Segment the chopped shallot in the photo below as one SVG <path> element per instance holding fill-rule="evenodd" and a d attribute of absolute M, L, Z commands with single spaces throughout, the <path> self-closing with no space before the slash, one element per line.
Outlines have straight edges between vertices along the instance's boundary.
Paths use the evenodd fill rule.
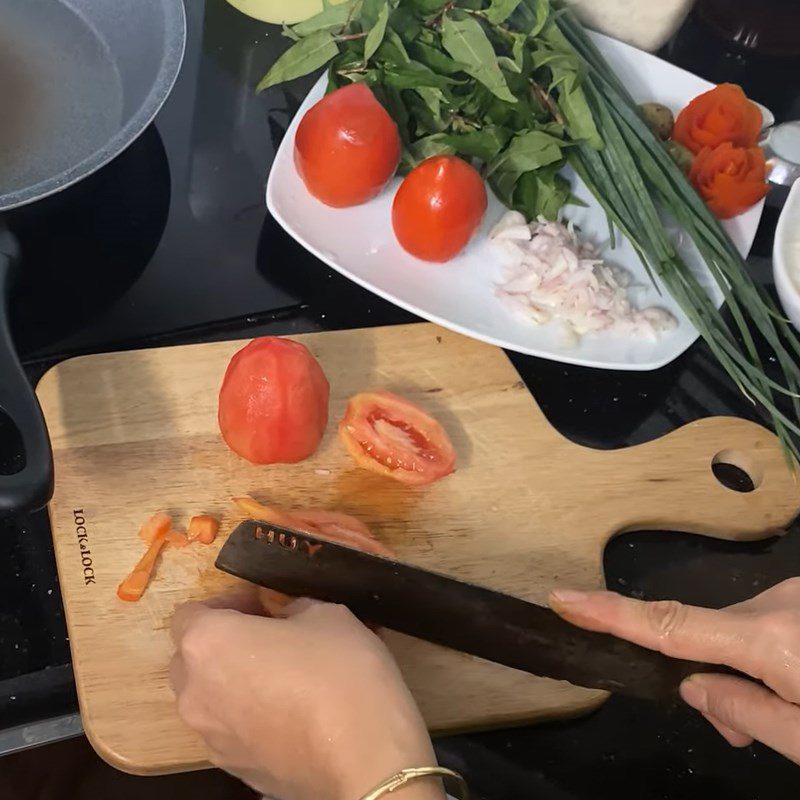
<path fill-rule="evenodd" d="M 503 278 L 496 291 L 498 297 L 512 309 L 532 320 L 537 325 L 559 320 L 565 327 L 566 344 L 577 345 L 582 335 L 607 331 L 656 340 L 662 333 L 675 329 L 679 322 L 665 309 L 654 307 L 635 309 L 628 296 L 632 276 L 625 270 L 606 264 L 591 244 L 580 241 L 573 226 L 542 219 L 529 224 L 521 213 L 510 210 L 490 232 L 490 239 L 507 257 Z"/>

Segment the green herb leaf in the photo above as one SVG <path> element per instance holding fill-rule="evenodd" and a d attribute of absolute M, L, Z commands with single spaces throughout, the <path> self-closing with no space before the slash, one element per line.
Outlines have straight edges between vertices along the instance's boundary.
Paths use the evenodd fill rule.
<path fill-rule="evenodd" d="M 451 147 L 458 154 L 470 158 L 476 158 L 486 163 L 491 162 L 506 146 L 511 138 L 512 134 L 509 130 L 498 126 L 489 126 L 469 133 L 447 135 L 442 141 Z"/>
<path fill-rule="evenodd" d="M 439 89 L 432 87 L 418 87 L 415 91 L 415 95 L 410 95 L 408 99 L 409 107 L 414 110 L 417 121 L 417 134 L 424 137 L 432 131 L 438 133 L 445 131 L 447 127 L 447 122 L 444 118 L 442 106 L 446 99 L 444 93 Z M 415 98 L 419 97 L 420 103 Z"/>
<path fill-rule="evenodd" d="M 399 35 L 392 28 L 388 28 L 385 33 L 385 37 L 378 49 L 376 53 L 376 59 L 384 63 L 395 64 L 405 64 L 410 62 L 410 58 L 403 42 Z"/>
<path fill-rule="evenodd" d="M 571 89 L 563 87 L 559 94 L 558 104 L 566 120 L 568 129 L 571 137 L 576 140 L 584 140 L 592 147 L 598 151 L 604 148 L 604 140 L 598 130 L 595 119 L 583 89 L 579 86 L 575 86 Z"/>
<path fill-rule="evenodd" d="M 581 64 L 576 52 L 557 25 L 552 25 L 542 34 L 550 46 L 538 49 L 532 56 L 535 68 L 547 67 L 552 74 L 551 91 L 558 88 L 558 105 L 566 120 L 571 138 L 575 140 L 585 140 L 596 150 L 602 149 L 604 145 L 603 137 L 599 134 L 593 110 L 589 106 L 583 86 L 585 69 Z"/>
<path fill-rule="evenodd" d="M 543 47 L 538 47 L 532 54 L 531 58 L 534 69 L 538 70 L 546 67 L 550 69 L 552 77 L 549 87 L 551 91 L 556 86 L 564 85 L 569 90 L 577 86 L 581 75 L 581 64 L 578 58 L 573 54 L 562 53 Z"/>
<path fill-rule="evenodd" d="M 284 37 L 296 42 L 301 38 L 301 37 L 294 32 L 290 27 L 283 23 L 282 28 L 282 34 Z"/>
<path fill-rule="evenodd" d="M 497 172 L 489 178 L 490 186 L 497 197 L 503 205 L 510 209 L 515 209 L 515 195 L 516 187 L 520 177 L 519 173 L 507 172 Z"/>
<path fill-rule="evenodd" d="M 521 0 L 491 0 L 490 6 L 486 11 L 486 17 L 489 22 L 495 25 L 505 22 L 517 8 L 520 4 Z"/>
<path fill-rule="evenodd" d="M 376 77 L 376 70 L 365 70 L 363 58 L 355 42 L 350 42 L 331 63 L 328 72 L 328 93 L 354 82 L 361 82 L 372 83 Z"/>
<path fill-rule="evenodd" d="M 402 141 L 406 147 L 409 142 L 409 133 L 410 117 L 400 91 L 381 84 L 373 87 L 373 92 L 378 100 L 385 108 L 397 125 Z"/>
<path fill-rule="evenodd" d="M 410 47 L 410 51 L 416 60 L 427 66 L 436 72 L 446 75 L 451 75 L 461 72 L 466 72 L 465 65 L 454 60 L 440 50 L 433 46 L 424 43 L 420 41 L 416 41 Z"/>
<path fill-rule="evenodd" d="M 530 171 L 562 161 L 564 142 L 549 134 L 536 130 L 531 130 L 514 137 L 507 149 L 490 162 L 487 174 L 490 176 L 499 170 L 515 172 L 519 174 Z"/>
<path fill-rule="evenodd" d="M 518 180 L 513 193 L 513 207 L 531 219 L 536 219 L 541 216 L 551 220 L 557 220 L 561 210 L 569 198 L 571 191 L 569 182 L 558 174 L 562 165 L 558 163 L 540 170 L 525 173 Z"/>
<path fill-rule="evenodd" d="M 356 9 L 362 0 L 350 0 L 340 4 L 331 4 L 326 2 L 323 11 L 308 19 L 293 26 L 291 30 L 298 37 L 303 38 L 320 31 L 343 27 L 353 15 Z"/>
<path fill-rule="evenodd" d="M 440 89 L 445 89 L 457 82 L 446 76 L 439 75 L 418 62 L 410 61 L 404 64 L 387 64 L 384 69 L 384 78 L 386 85 L 399 89 L 417 89 L 421 87 L 434 87 Z"/>
<path fill-rule="evenodd" d="M 496 96 L 509 103 L 516 103 L 517 99 L 511 92 L 498 64 L 497 55 L 489 39 L 480 24 L 471 17 L 456 21 L 446 14 L 442 23 L 442 43 L 445 49 L 453 59 L 464 64 L 466 72 L 489 89 Z"/>
<path fill-rule="evenodd" d="M 545 28 L 549 20 L 551 13 L 551 6 L 549 0 L 523 0 L 514 13 L 514 17 L 515 27 L 529 37 L 537 37 Z"/>
<path fill-rule="evenodd" d="M 586 203 L 578 199 L 573 199 L 571 184 L 563 175 L 557 173 L 553 175 L 552 181 L 544 180 L 541 176 L 537 176 L 539 188 L 539 214 L 550 220 L 557 220 L 564 206 L 570 204 L 585 207 Z"/>
<path fill-rule="evenodd" d="M 418 39 L 423 32 L 423 28 L 420 21 L 409 9 L 404 6 L 399 6 L 390 13 L 390 26 L 407 45 Z"/>
<path fill-rule="evenodd" d="M 358 16 L 362 31 L 366 32 L 374 27 L 383 8 L 387 4 L 387 0 L 362 0 L 361 12 Z"/>
<path fill-rule="evenodd" d="M 304 76 L 322 67 L 338 55 L 339 49 L 333 35 L 326 31 L 319 31 L 297 42 L 291 47 L 275 62 L 267 74 L 256 87 L 256 92 L 261 92 L 274 85 Z"/>
<path fill-rule="evenodd" d="M 409 0 L 409 6 L 424 14 L 429 15 L 440 11 L 445 7 L 446 0 Z"/>
<path fill-rule="evenodd" d="M 453 96 L 455 110 L 459 111 L 461 116 L 477 123 L 484 119 L 491 109 L 496 106 L 500 107 L 506 116 L 514 106 L 501 101 L 483 85 L 473 80 L 466 91 Z M 503 123 L 501 118 L 498 122 Z"/>
<path fill-rule="evenodd" d="M 387 0 L 383 0 L 383 4 L 378 14 L 377 20 L 369 32 L 365 42 L 364 60 L 369 61 L 383 42 L 386 32 L 389 16 L 389 6 Z"/>
<path fill-rule="evenodd" d="M 453 155 L 456 151 L 447 141 L 446 134 L 438 133 L 421 138 L 411 146 L 410 151 L 414 161 L 413 167 L 431 157 L 442 155 Z"/>
<path fill-rule="evenodd" d="M 521 74 L 521 68 L 512 58 L 505 56 L 499 56 L 498 59 L 498 64 L 501 68 L 513 73 L 517 74 Z"/>
<path fill-rule="evenodd" d="M 527 42 L 527 35 L 514 33 L 514 38 L 512 48 L 512 53 L 514 61 L 518 68 L 518 72 L 522 72 L 524 67 L 525 51 L 525 46 Z"/>
<path fill-rule="evenodd" d="M 442 111 L 437 112 L 432 108 L 434 104 L 426 94 L 440 91 L 439 90 L 422 87 L 413 91 L 404 91 L 400 92 L 409 114 L 411 141 L 428 136 L 433 133 L 444 133 L 449 125 Z"/>

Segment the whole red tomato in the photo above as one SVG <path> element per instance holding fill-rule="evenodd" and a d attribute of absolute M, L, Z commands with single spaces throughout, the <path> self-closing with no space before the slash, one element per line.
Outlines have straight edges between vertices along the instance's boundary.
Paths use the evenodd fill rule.
<path fill-rule="evenodd" d="M 240 456 L 255 464 L 296 463 L 312 455 L 319 446 L 328 422 L 329 384 L 320 365 L 305 346 L 287 339 L 266 337 L 255 340 L 234 355 L 227 369 L 219 395 L 218 418 L 221 433 L 228 446 Z"/>
<path fill-rule="evenodd" d="M 487 208 L 487 195 L 484 181 L 476 170 L 462 159 L 454 156 L 437 156 L 424 161 L 405 178 L 396 195 L 393 207 L 393 224 L 395 233 L 402 247 L 413 256 L 432 262 L 446 262 L 458 255 L 466 246 L 480 225 Z"/>
<path fill-rule="evenodd" d="M 401 142 L 396 124 L 368 87 L 362 84 L 353 84 L 331 93 L 309 110 L 298 127 L 295 143 L 295 161 L 298 171 L 310 193 L 325 204 L 340 208 L 362 204 L 377 196 L 394 176 L 401 156 Z"/>

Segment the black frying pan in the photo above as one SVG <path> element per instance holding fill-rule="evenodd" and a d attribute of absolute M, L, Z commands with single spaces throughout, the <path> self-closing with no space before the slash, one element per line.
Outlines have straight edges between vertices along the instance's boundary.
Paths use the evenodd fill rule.
<path fill-rule="evenodd" d="M 91 174 L 122 152 L 149 124 L 167 98 L 180 70 L 186 40 L 186 22 L 182 0 L 0 0 L 0 212 L 19 207 L 60 191 Z M 13 273 L 21 264 L 22 256 L 12 234 L 0 219 L 0 407 L 19 430 L 25 451 L 24 467 L 14 475 L 0 475 L 0 515 L 40 509 L 50 500 L 53 486 L 52 454 L 46 427 L 34 393 L 20 365 L 11 336 L 9 314 Z"/>

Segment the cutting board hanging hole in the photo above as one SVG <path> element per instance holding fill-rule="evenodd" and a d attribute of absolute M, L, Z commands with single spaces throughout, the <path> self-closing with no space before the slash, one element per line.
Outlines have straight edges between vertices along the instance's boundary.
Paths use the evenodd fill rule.
<path fill-rule="evenodd" d="M 763 468 L 749 455 L 739 450 L 723 450 L 713 457 L 711 467 L 714 475 L 721 484 L 732 491 L 743 493 L 749 493 L 754 491 L 762 484 L 764 477 Z"/>

